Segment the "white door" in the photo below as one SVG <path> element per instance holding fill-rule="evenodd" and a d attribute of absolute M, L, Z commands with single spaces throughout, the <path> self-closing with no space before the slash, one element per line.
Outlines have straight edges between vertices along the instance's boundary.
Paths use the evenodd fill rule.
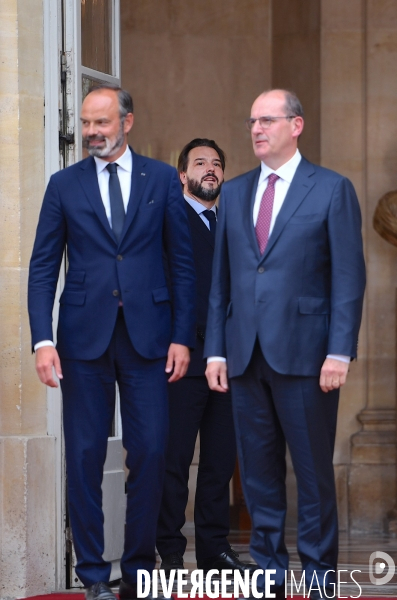
<path fill-rule="evenodd" d="M 55 171 L 82 159 L 81 132 L 79 114 L 82 100 L 93 85 L 102 82 L 120 83 L 120 13 L 119 0 L 45 0 L 46 88 L 46 179 Z M 105 518 L 105 547 L 104 558 L 112 563 L 111 580 L 121 578 L 119 563 L 123 548 L 126 501 L 125 490 L 125 479 L 119 399 L 117 392 L 115 417 L 109 439 L 103 482 L 103 506 Z M 57 557 L 58 589 L 83 586 L 75 572 L 75 561 L 67 514 L 61 420 L 61 399 L 59 390 L 48 390 L 49 433 L 57 438 L 57 513 L 58 517 L 57 540 Z M 61 269 L 58 293 L 62 289 L 67 265 Z M 58 313 L 56 305 L 54 311 L 54 324 L 55 330 Z"/>

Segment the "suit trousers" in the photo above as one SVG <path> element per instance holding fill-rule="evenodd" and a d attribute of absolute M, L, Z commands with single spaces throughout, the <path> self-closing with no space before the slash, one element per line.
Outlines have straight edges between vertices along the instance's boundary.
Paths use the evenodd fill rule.
<path fill-rule="evenodd" d="M 62 359 L 63 378 L 62 382 L 64 431 L 66 454 L 69 511 L 77 562 L 76 572 L 85 586 L 89 586 L 98 581 L 109 581 L 111 565 L 102 558 L 104 543 L 101 483 L 107 448 L 107 441 L 115 411 L 115 382 L 119 385 L 123 445 L 127 452 L 126 464 L 129 470 L 127 482 L 127 502 L 124 551 L 121 561 L 122 576 L 127 583 L 134 584 L 137 578 L 137 569 L 153 570 L 155 563 L 155 544 L 157 519 L 161 498 L 168 427 L 167 385 L 165 371 L 165 359 L 149 360 L 140 356 L 130 342 L 123 315 L 120 307 L 111 342 L 105 353 L 97 359 L 88 361 Z"/>
<path fill-rule="evenodd" d="M 186 548 L 186 539 L 181 531 L 184 524 L 189 491 L 188 486 L 189 468 L 193 458 L 197 435 L 200 431 L 200 452 L 194 512 L 196 557 L 197 561 L 216 556 L 230 548 L 227 538 L 229 531 L 229 483 L 234 471 L 236 459 L 236 446 L 230 393 L 224 394 L 209 390 L 205 375 L 194 377 L 188 377 L 168 385 L 169 396 L 170 430 L 166 461 L 166 473 L 157 534 L 157 549 L 162 557 L 178 552 L 183 555 Z"/>
<path fill-rule="evenodd" d="M 275 581 L 277 586 L 283 585 L 285 572 L 288 568 L 288 554 L 284 539 L 284 530 L 287 504 L 285 483 L 286 469 L 285 452 L 288 444 L 297 481 L 298 493 L 298 550 L 308 586 L 315 570 L 321 586 L 326 572 L 337 568 L 338 541 L 338 528 L 336 498 L 333 465 L 333 457 L 339 390 L 323 393 L 319 385 L 319 378 L 283 375 L 274 371 L 266 361 L 257 342 L 249 365 L 243 375 L 231 379 L 231 387 L 237 439 L 238 453 L 243 489 L 253 526 L 251 541 L 251 555 L 262 569 L 276 569 Z M 335 573 L 329 573 L 326 578 L 326 584 L 335 583 Z M 258 578 L 258 586 L 265 583 Z"/>

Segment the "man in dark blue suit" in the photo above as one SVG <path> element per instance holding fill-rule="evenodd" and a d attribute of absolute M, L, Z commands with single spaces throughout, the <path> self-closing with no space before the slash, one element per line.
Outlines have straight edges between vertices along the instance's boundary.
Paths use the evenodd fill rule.
<path fill-rule="evenodd" d="M 195 343 L 195 276 L 188 222 L 176 170 L 162 163 L 135 154 L 127 145 L 127 135 L 133 124 L 132 99 L 127 92 L 112 86 L 102 86 L 91 91 L 83 102 L 81 117 L 84 144 L 91 156 L 51 177 L 43 202 L 30 266 L 29 287 L 29 310 L 33 345 L 36 352 L 36 368 L 41 381 L 50 386 L 57 386 L 53 370 L 61 381 L 68 484 L 68 498 L 74 545 L 78 562 L 76 571 L 85 586 L 87 600 L 113 600 L 115 596 L 108 587 L 111 565 L 103 560 L 104 541 L 101 485 L 109 432 L 114 414 L 116 381 L 119 386 L 124 446 L 127 451 L 127 506 L 124 553 L 121 562 L 123 580 L 120 586 L 120 599 L 129 600 L 137 597 L 137 569 L 152 570 L 155 564 L 155 545 L 157 518 L 161 499 L 168 425 L 167 373 L 171 384 L 184 376 L 189 362 L 189 348 Z M 68 264 L 65 287 L 61 296 L 56 350 L 52 341 L 52 310 L 59 270 L 66 247 Z M 168 254 L 171 290 L 167 286 L 162 257 L 164 250 Z"/>
<path fill-rule="evenodd" d="M 186 539 L 181 531 L 184 524 L 188 495 L 189 468 L 193 457 L 197 435 L 200 434 L 200 449 L 194 512 L 196 557 L 198 568 L 207 571 L 211 569 L 236 569 L 243 571 L 247 566 L 239 560 L 238 555 L 231 548 L 227 538 L 229 531 L 229 484 L 235 467 L 236 457 L 236 447 L 230 393 L 223 394 L 209 389 L 205 374 L 205 362 L 203 358 L 204 339 L 210 290 L 217 214 L 216 201 L 224 179 L 225 154 L 213 140 L 197 138 L 186 144 L 179 157 L 178 170 L 186 201 L 185 205 L 190 226 L 196 275 L 197 316 L 196 321 L 196 343 L 185 378 L 169 386 L 170 432 L 166 460 L 166 472 L 157 533 L 157 547 L 162 559 L 161 566 L 169 576 L 170 569 L 184 569 L 183 557 L 186 547 Z"/>
<path fill-rule="evenodd" d="M 308 587 L 312 598 L 320 597 L 316 579 L 330 598 L 335 594 L 338 542 L 337 507 L 332 459 L 334 447 L 339 389 L 345 383 L 350 361 L 356 354 L 365 282 L 360 209 L 354 189 L 350 181 L 334 172 L 311 164 L 300 155 L 296 145 L 303 128 L 303 111 L 297 96 L 282 89 L 262 93 L 254 103 L 247 125 L 251 132 L 254 153 L 261 161 L 260 167 L 225 184 L 221 196 L 206 337 L 205 354 L 208 358 L 207 375 L 210 387 L 220 392 L 228 389 L 227 374 L 230 379 L 239 458 L 244 491 L 253 526 L 250 552 L 261 568 L 276 570 L 274 590 L 278 598 L 284 597 L 284 579 L 288 564 L 288 555 L 284 540 L 286 505 L 285 474 L 285 444 L 289 446 L 298 486 L 298 548 Z M 258 582 L 264 588 L 264 578 Z"/>

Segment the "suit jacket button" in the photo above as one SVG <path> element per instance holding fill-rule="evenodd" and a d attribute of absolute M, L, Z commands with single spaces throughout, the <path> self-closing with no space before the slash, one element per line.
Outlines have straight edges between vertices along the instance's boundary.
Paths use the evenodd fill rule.
<path fill-rule="evenodd" d="M 121 255 L 117 255 L 117 257 L 116 257 L 118 261 L 122 261 L 123 260 L 123 256 Z"/>
<path fill-rule="evenodd" d="M 258 273 L 262 274 L 262 272 L 263 274 L 265 270 L 264 267 L 259 267 L 258 269 Z"/>
<path fill-rule="evenodd" d="M 114 294 L 112 295 L 116 297 L 119 296 L 119 291 L 117 290 L 114 290 L 112 293 Z"/>

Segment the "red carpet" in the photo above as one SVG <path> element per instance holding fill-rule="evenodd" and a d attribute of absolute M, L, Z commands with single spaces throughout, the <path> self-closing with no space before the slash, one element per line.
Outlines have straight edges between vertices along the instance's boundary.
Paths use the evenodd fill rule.
<path fill-rule="evenodd" d="M 44 596 L 31 596 L 30 598 L 26 598 L 26 600 L 84 600 L 84 594 L 77 594 L 72 593 L 68 594 L 48 594 Z M 397 596 L 388 596 L 383 598 L 379 596 L 375 598 L 368 598 L 362 595 L 361 598 L 365 598 L 365 600 L 393 600 L 393 598 L 397 598 Z M 307 598 L 303 599 L 302 596 L 294 596 L 293 600 L 307 600 Z M 204 596 L 203 600 L 213 600 L 207 596 Z M 173 600 L 178 600 L 178 596 L 173 596 Z M 184 598 L 180 600 L 191 600 L 188 598 Z M 222 600 L 221 596 L 218 600 Z"/>
<path fill-rule="evenodd" d="M 85 600 L 84 593 L 66 593 L 68 594 L 62 593 L 55 593 L 53 594 L 41 595 L 27 598 L 26 600 Z"/>
<path fill-rule="evenodd" d="M 67 593 L 69 594 L 61 593 L 55 593 L 53 594 L 41 595 L 27 598 L 26 600 L 83 600 L 85 599 L 84 592 L 83 594 L 79 593 Z"/>

